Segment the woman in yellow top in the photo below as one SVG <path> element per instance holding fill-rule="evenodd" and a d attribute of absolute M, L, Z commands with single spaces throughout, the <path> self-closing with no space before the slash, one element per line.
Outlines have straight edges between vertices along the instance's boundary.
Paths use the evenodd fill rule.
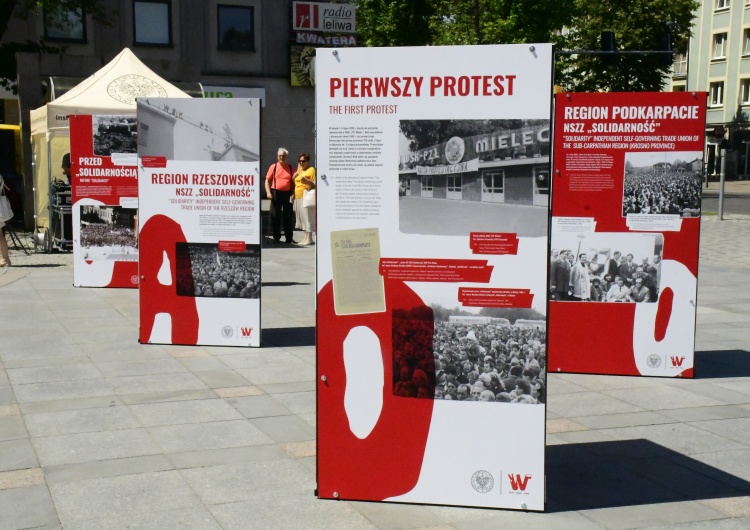
<path fill-rule="evenodd" d="M 316 189 L 316 175 L 315 168 L 310 166 L 310 156 L 306 152 L 299 155 L 297 171 L 293 175 L 295 186 L 295 206 L 297 221 L 297 226 L 302 228 L 305 234 L 304 240 L 298 244 L 301 246 L 306 246 L 313 243 L 313 233 L 315 230 L 315 225 L 316 205 L 306 207 L 302 205 L 306 191 Z"/>

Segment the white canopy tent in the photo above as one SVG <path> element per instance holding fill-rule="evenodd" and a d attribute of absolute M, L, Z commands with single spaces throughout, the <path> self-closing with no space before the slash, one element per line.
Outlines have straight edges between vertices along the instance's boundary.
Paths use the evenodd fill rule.
<path fill-rule="evenodd" d="M 35 224 L 38 231 L 47 232 L 51 227 L 50 205 L 51 197 L 51 184 L 53 179 L 66 180 L 61 169 L 62 158 L 70 149 L 68 115 L 136 115 L 136 97 L 165 97 L 186 98 L 190 96 L 159 76 L 142 63 L 131 50 L 125 48 L 109 63 L 66 93 L 40 108 L 31 111 L 31 133 L 34 161 L 34 174 Z M 47 234 L 46 243 L 51 246 L 52 234 Z"/>

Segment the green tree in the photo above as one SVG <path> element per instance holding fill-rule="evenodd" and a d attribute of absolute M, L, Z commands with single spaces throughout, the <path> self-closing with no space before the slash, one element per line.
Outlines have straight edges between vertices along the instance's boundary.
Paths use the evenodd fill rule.
<path fill-rule="evenodd" d="M 573 0 L 433 0 L 436 13 L 432 18 L 432 30 L 434 37 L 434 44 L 503 44 L 533 42 L 550 42 L 556 31 L 566 25 L 569 21 Z"/>
<path fill-rule="evenodd" d="M 66 48 L 47 45 L 44 41 L 7 42 L 3 39 L 10 24 L 14 18 L 25 20 L 33 16 L 41 16 L 46 13 L 48 24 L 59 29 L 73 26 L 72 19 L 63 15 L 68 12 L 81 10 L 91 17 L 94 22 L 105 25 L 111 25 L 117 13 L 105 7 L 102 0 L 0 0 L 0 86 L 16 92 L 17 66 L 15 56 L 17 52 L 56 53 L 63 53 Z"/>
<path fill-rule="evenodd" d="M 520 128 L 525 124 L 524 120 L 417 120 L 401 121 L 400 130 L 410 142 L 410 150 L 416 150 L 435 145 L 446 141 L 453 136 L 466 137 L 485 133 L 489 130 L 511 129 Z"/>
<path fill-rule="evenodd" d="M 633 0 L 618 2 L 607 0 L 574 0 L 573 16 L 568 29 L 556 40 L 560 48 L 566 50 L 599 50 L 601 31 L 614 31 L 617 49 L 621 51 L 655 50 L 659 48 L 658 35 L 670 30 L 667 22 L 676 22 L 675 32 L 672 36 L 673 47 L 677 53 L 685 53 L 687 44 L 687 29 L 691 26 L 694 12 L 701 4 L 694 0 Z M 671 64 L 662 55 L 632 54 L 620 54 L 612 56 L 582 55 L 559 57 L 556 63 L 556 82 L 568 91 L 661 91 L 664 76 L 670 74 Z"/>
<path fill-rule="evenodd" d="M 669 31 L 668 22 L 675 22 L 672 39 L 675 52 L 685 53 L 688 31 L 700 2 L 693 0 L 560 0 L 353 0 L 358 6 L 358 27 L 366 46 L 502 44 L 532 42 L 554 42 L 558 51 L 575 50 L 600 51 L 600 36 L 602 31 L 614 31 L 619 51 L 658 50 L 658 34 Z M 580 54 L 572 56 L 558 55 L 556 61 L 556 83 L 571 91 L 660 91 L 664 76 L 670 74 L 671 66 L 663 55 L 622 54 L 605 57 L 599 55 Z"/>
<path fill-rule="evenodd" d="M 353 2 L 357 7 L 357 26 L 366 46 L 415 46 L 432 44 L 432 39 L 430 25 L 432 19 L 436 14 L 431 0 L 354 0 Z"/>

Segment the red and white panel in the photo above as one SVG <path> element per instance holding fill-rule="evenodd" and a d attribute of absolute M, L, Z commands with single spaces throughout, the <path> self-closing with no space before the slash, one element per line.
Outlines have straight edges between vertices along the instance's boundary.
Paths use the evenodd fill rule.
<path fill-rule="evenodd" d="M 667 93 L 573 93 L 556 95 L 551 233 L 549 331 L 550 369 L 564 372 L 672 377 L 693 377 L 695 327 L 706 101 L 706 93 Z"/>
<path fill-rule="evenodd" d="M 74 285 L 80 287 L 125 287 L 136 288 L 138 284 L 138 248 L 137 231 L 138 195 L 138 172 L 136 164 L 136 115 L 71 115 L 70 120 L 70 150 L 72 230 L 74 265 Z M 55 194 L 55 199 L 64 209 L 65 193 Z"/>
<path fill-rule="evenodd" d="M 544 510 L 546 342 L 546 261 L 548 208 L 535 199 L 534 168 L 549 171 L 552 47 L 544 45 L 316 50 L 317 162 L 318 179 L 317 360 L 318 496 L 332 498 Z M 486 201 L 487 181 L 504 201 Z"/>
<path fill-rule="evenodd" d="M 140 208 L 139 221 L 140 265 L 140 343 L 243 346 L 260 346 L 260 190 L 261 186 L 258 162 L 260 101 L 255 99 L 160 99 L 138 100 L 139 144 L 138 151 Z"/>

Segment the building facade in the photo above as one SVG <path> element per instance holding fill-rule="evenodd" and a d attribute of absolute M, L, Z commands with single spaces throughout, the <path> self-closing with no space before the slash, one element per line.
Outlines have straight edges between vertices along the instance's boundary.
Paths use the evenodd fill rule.
<path fill-rule="evenodd" d="M 51 46 L 65 47 L 64 54 L 18 54 L 18 96 L 1 92 L 5 122 L 21 124 L 22 131 L 24 168 L 23 177 L 27 229 L 33 226 L 32 163 L 29 112 L 49 101 L 56 86 L 66 83 L 66 78 L 86 78 L 107 63 L 125 47 L 130 48 L 146 65 L 168 81 L 178 84 L 199 84 L 205 87 L 205 97 L 262 97 L 260 167 L 265 168 L 275 161 L 277 147 L 284 146 L 295 156 L 300 152 L 314 153 L 314 88 L 290 86 L 290 51 L 292 44 L 292 2 L 275 0 L 101 0 L 113 15 L 111 26 L 97 24 L 90 15 L 80 12 L 40 12 L 25 19 L 15 14 L 3 38 L 4 42 L 42 41 Z"/>
<path fill-rule="evenodd" d="M 708 91 L 707 122 L 707 139 L 705 157 L 705 170 L 709 178 L 716 179 L 721 171 L 721 143 L 714 135 L 714 130 L 722 126 L 726 131 L 726 178 L 750 179 L 750 0 L 705 0 L 697 11 L 691 30 L 688 55 L 677 55 L 673 68 L 673 74 L 665 89 L 675 91 Z"/>
<path fill-rule="evenodd" d="M 519 127 L 494 129 L 483 133 L 464 137 L 455 136 L 435 145 L 403 154 L 399 161 L 400 194 L 413 197 L 547 207 L 549 203 L 550 126 L 548 120 L 532 120 Z"/>

